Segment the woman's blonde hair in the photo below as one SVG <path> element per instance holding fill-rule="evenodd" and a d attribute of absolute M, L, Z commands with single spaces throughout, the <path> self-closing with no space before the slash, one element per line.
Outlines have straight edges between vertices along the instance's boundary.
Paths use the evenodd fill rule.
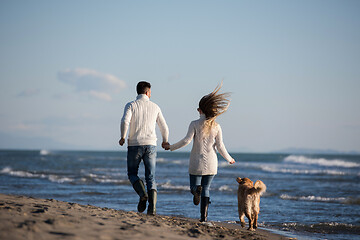
<path fill-rule="evenodd" d="M 211 93 L 202 97 L 200 101 L 199 102 L 199 107 L 201 111 L 205 114 L 206 120 L 204 124 L 204 133 L 208 133 L 213 126 L 214 126 L 216 117 L 217 117 L 222 114 L 228 109 L 230 103 L 229 96 L 230 98 L 230 93 L 222 93 L 220 94 L 218 93 L 222 86 L 222 81 L 221 84 L 216 87 Z"/>

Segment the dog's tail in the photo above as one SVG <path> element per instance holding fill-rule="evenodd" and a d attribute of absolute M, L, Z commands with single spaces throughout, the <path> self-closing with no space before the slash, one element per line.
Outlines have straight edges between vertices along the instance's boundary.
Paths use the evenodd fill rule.
<path fill-rule="evenodd" d="M 261 180 L 257 180 L 254 185 L 255 192 L 260 194 L 261 196 L 266 190 L 266 186 Z"/>

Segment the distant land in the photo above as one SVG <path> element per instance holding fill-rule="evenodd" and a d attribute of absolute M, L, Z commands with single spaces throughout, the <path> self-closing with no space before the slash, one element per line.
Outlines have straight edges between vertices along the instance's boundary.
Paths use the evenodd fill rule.
<path fill-rule="evenodd" d="M 54 139 L 43 137 L 27 137 L 7 134 L 7 133 L 0 132 L 0 149 L 12 149 L 35 150 L 39 150 L 43 149 L 50 150 L 60 150 L 64 149 L 69 150 L 77 150 L 78 146 L 75 146 L 61 142 L 53 140 Z"/>
<path fill-rule="evenodd" d="M 116 144 L 117 140 L 113 142 L 115 143 L 107 149 L 97 149 L 93 147 L 89 146 L 73 145 L 68 144 L 48 138 L 44 137 L 27 137 L 8 134 L 0 131 L 0 149 L 7 150 L 5 149 L 20 150 L 55 150 L 59 151 L 63 150 L 76 151 L 127 151 L 126 147 L 120 147 Z M 342 151 L 330 149 L 316 149 L 302 148 L 292 147 L 279 150 L 269 151 L 254 151 L 249 148 L 243 147 L 233 149 L 228 149 L 230 153 L 266 153 L 295 154 L 325 154 L 334 155 L 338 154 L 351 155 L 360 155 L 360 151 Z M 184 152 L 191 152 L 192 143 L 181 150 Z M 165 151 L 158 145 L 158 151 L 161 152 Z"/>

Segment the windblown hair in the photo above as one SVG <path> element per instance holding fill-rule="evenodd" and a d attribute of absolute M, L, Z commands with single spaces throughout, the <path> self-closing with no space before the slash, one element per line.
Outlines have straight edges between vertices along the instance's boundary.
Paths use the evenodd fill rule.
<path fill-rule="evenodd" d="M 206 117 L 206 120 L 204 126 L 204 133 L 208 133 L 215 123 L 215 119 L 220 115 L 224 113 L 225 113 L 229 106 L 230 102 L 229 97 L 230 97 L 230 93 L 222 93 L 220 94 L 218 93 L 222 86 L 222 83 L 216 87 L 213 92 L 201 98 L 199 102 L 199 107 Z"/>

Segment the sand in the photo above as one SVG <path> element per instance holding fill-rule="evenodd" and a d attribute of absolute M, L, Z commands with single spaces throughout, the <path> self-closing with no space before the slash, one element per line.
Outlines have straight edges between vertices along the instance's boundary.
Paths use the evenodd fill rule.
<path fill-rule="evenodd" d="M 51 239 L 84 239 L 88 240 L 93 239 L 124 239 L 128 240 L 133 239 L 149 240 L 156 239 L 258 239 L 266 239 L 271 240 L 288 238 L 262 229 L 258 229 L 254 232 L 249 231 L 237 224 L 233 224 L 214 222 L 210 222 L 212 226 L 208 226 L 201 223 L 198 220 L 180 217 L 162 216 L 161 215 L 151 216 L 141 213 L 118 210 L 74 203 L 64 202 L 51 199 L 40 199 L 29 197 L 8 195 L 0 194 L 0 239 L 6 240 L 9 239 L 13 240 L 20 239 L 32 240 Z"/>

